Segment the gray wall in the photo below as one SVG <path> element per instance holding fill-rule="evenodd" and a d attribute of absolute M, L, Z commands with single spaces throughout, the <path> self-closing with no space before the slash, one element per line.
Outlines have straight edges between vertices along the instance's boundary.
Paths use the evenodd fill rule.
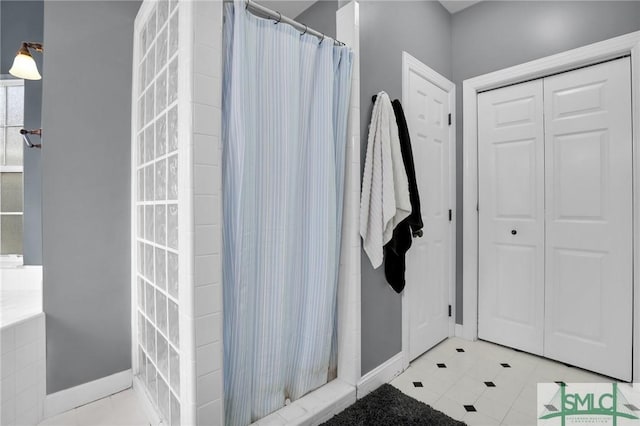
<path fill-rule="evenodd" d="M 17 51 L 22 41 L 43 42 L 43 19 L 44 1 L 6 1 L 2 0 L 0 4 L 0 74 L 7 74 Z M 42 264 L 41 185 L 42 181 L 41 168 L 41 151 L 37 149 L 29 149 L 24 145 L 24 192 L 23 241 L 23 260 L 25 264 L 34 265 Z M 36 129 L 41 127 L 42 81 L 33 81 L 25 80 L 24 127 L 28 129 Z M 42 71 L 43 57 L 40 53 L 33 53 L 38 69 Z M 39 142 L 36 136 L 32 142 Z"/>
<path fill-rule="evenodd" d="M 44 4 L 44 32 L 46 61 L 43 73 L 43 126 L 46 138 L 42 161 L 43 173 L 43 206 L 44 306 L 47 330 L 47 393 L 55 392 L 131 368 L 130 287 L 130 121 L 133 25 L 140 3 L 125 1 L 51 1 Z"/>
<path fill-rule="evenodd" d="M 360 5 L 361 135 L 363 166 L 372 105 L 371 96 L 383 89 L 393 99 L 402 97 L 402 50 L 406 51 L 449 79 L 452 75 L 451 58 L 451 17 L 438 1 L 361 1 Z M 401 308 L 401 296 L 395 293 L 386 282 L 382 266 L 375 271 L 363 250 L 362 255 L 362 347 L 362 375 L 367 373 L 401 351 L 402 339 Z"/>
<path fill-rule="evenodd" d="M 462 323 L 462 127 L 462 80 L 567 50 L 635 31 L 640 30 L 640 1 L 569 1 L 565 2 L 505 1 L 488 1 L 479 3 L 452 16 L 453 53 L 452 57 L 453 79 L 457 86 L 457 182 L 458 186 L 457 207 L 457 261 L 456 322 Z"/>
<path fill-rule="evenodd" d="M 338 0 L 321 0 L 323 1 L 318 1 L 295 18 L 296 21 L 307 25 L 308 27 L 325 34 L 332 38 L 336 38 L 336 12 L 338 9 Z"/>

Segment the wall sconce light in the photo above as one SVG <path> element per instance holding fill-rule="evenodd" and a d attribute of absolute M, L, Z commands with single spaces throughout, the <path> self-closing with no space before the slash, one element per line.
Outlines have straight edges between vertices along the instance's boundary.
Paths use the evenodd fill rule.
<path fill-rule="evenodd" d="M 21 129 L 19 132 L 22 136 L 25 143 L 29 148 L 41 148 L 41 144 L 39 143 L 35 144 L 30 141 L 29 135 L 35 135 L 41 138 L 42 136 L 42 129 L 38 129 L 32 130 Z"/>
<path fill-rule="evenodd" d="M 15 58 L 12 66 L 9 72 L 12 75 L 19 78 L 30 80 L 39 80 L 42 78 L 37 68 L 37 66 L 29 50 L 32 49 L 38 52 L 43 52 L 43 43 L 23 42 Z"/>

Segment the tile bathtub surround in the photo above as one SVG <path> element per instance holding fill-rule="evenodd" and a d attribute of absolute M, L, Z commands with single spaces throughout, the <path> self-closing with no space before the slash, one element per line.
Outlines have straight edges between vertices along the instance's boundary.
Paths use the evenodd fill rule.
<path fill-rule="evenodd" d="M 483 341 L 470 342 L 456 338 L 451 338 L 444 341 L 414 361 L 406 371 L 396 378 L 390 383 L 407 394 L 458 420 L 462 420 L 469 425 L 484 425 L 528 426 L 536 424 L 537 382 L 564 384 L 574 382 L 611 382 L 612 379 L 533 355 Z M 446 368 L 439 368 L 437 364 L 446 364 Z"/>
<path fill-rule="evenodd" d="M 35 425 L 42 419 L 45 393 L 45 315 L 41 313 L 28 319 L 3 327 L 1 331 L 0 350 L 0 424 L 28 426 Z"/>

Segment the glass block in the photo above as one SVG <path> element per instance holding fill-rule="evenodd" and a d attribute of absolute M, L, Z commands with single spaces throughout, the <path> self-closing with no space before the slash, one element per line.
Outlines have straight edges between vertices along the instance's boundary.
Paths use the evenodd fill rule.
<path fill-rule="evenodd" d="M 158 406 L 162 415 L 167 420 L 170 416 L 170 400 L 169 389 L 167 384 L 161 376 L 158 376 Z"/>
<path fill-rule="evenodd" d="M 146 132 L 142 131 L 138 133 L 137 138 L 137 142 L 136 140 L 137 146 L 136 165 L 140 165 L 144 163 L 145 161 L 144 153 L 145 149 L 145 145 L 144 138 L 145 133 Z"/>
<path fill-rule="evenodd" d="M 7 89 L 7 120 L 6 125 L 11 126 L 23 126 L 24 106 L 24 86 L 9 86 Z"/>
<path fill-rule="evenodd" d="M 166 244 L 166 205 L 155 205 L 155 241 L 157 244 L 164 245 Z"/>
<path fill-rule="evenodd" d="M 144 269 L 145 261 L 145 246 L 143 243 L 139 242 L 138 244 L 138 248 L 137 253 L 138 263 L 137 261 L 138 267 L 137 272 L 140 274 L 144 275 L 145 273 L 145 267 Z"/>
<path fill-rule="evenodd" d="M 146 320 L 146 328 L 147 348 L 147 352 L 152 362 L 155 362 L 156 352 L 156 345 L 155 336 L 156 338 L 155 328 L 150 321 Z"/>
<path fill-rule="evenodd" d="M 169 6 L 170 14 L 172 10 L 173 11 L 178 4 L 178 0 L 169 0 Z"/>
<path fill-rule="evenodd" d="M 155 283 L 157 287 L 161 289 L 166 290 L 166 253 L 164 249 L 159 248 L 155 248 Z"/>
<path fill-rule="evenodd" d="M 145 111 L 145 95 L 142 95 L 140 99 L 138 101 L 138 129 L 142 129 L 146 123 L 145 116 L 146 118 Z"/>
<path fill-rule="evenodd" d="M 178 150 L 178 111 L 177 106 L 172 107 L 167 114 L 167 134 L 168 152 L 172 152 Z"/>
<path fill-rule="evenodd" d="M 7 104 L 6 97 L 6 87 L 2 86 L 0 86 L 0 126 L 5 126 L 6 124 L 5 118 L 6 116 L 6 108 Z"/>
<path fill-rule="evenodd" d="M 178 298 L 179 268 L 178 262 L 179 260 L 179 255 L 168 251 L 167 256 L 167 267 L 168 265 L 167 283 L 168 293 L 177 300 Z"/>
<path fill-rule="evenodd" d="M 145 222 L 144 217 L 144 206 L 138 206 L 137 209 L 137 215 L 136 213 L 137 219 L 137 238 L 144 239 L 144 234 L 145 230 L 144 225 Z"/>
<path fill-rule="evenodd" d="M 157 28 L 162 28 L 167 19 L 169 12 L 169 5 L 167 0 L 161 0 L 157 1 Z"/>
<path fill-rule="evenodd" d="M 147 30 L 145 26 L 140 33 L 139 48 L 141 52 L 140 55 L 141 57 L 146 52 L 147 44 Z"/>
<path fill-rule="evenodd" d="M 153 44 L 150 49 L 148 55 L 146 63 L 146 79 L 147 85 L 150 85 L 155 77 L 156 73 L 155 62 L 155 56 L 156 46 L 157 45 Z"/>
<path fill-rule="evenodd" d="M 159 114 L 164 111 L 167 105 L 167 71 L 163 70 L 159 75 L 156 81 L 156 112 Z"/>
<path fill-rule="evenodd" d="M 23 219 L 22 215 L 2 215 L 0 218 L 0 235 L 2 235 L 0 246 L 0 255 L 23 255 L 23 241 L 22 237 L 23 231 Z"/>
<path fill-rule="evenodd" d="M 164 159 L 159 161 L 155 165 L 156 176 L 155 183 L 155 200 L 165 200 L 167 197 L 167 161 Z"/>
<path fill-rule="evenodd" d="M 146 320 L 144 316 L 141 312 L 138 312 L 138 339 L 142 346 L 146 348 Z"/>
<path fill-rule="evenodd" d="M 161 333 L 157 332 L 156 338 L 157 346 L 157 367 L 159 372 L 161 373 L 163 377 L 167 378 L 169 369 L 169 359 L 168 344 L 167 340 L 163 337 Z"/>
<path fill-rule="evenodd" d="M 138 277 L 137 280 L 137 304 L 140 309 L 144 311 L 145 307 L 145 284 L 144 280 L 140 277 Z"/>
<path fill-rule="evenodd" d="M 152 44 L 154 39 L 156 35 L 156 11 L 154 10 L 150 16 L 149 21 L 148 19 L 146 28 L 147 36 L 147 43 L 149 47 Z"/>
<path fill-rule="evenodd" d="M 142 382 L 146 384 L 147 359 L 145 354 L 141 347 L 139 349 L 139 367 L 138 365 L 139 370 L 138 373 Z"/>
<path fill-rule="evenodd" d="M 138 70 L 139 74 L 139 92 L 142 93 L 146 88 L 148 82 L 147 80 L 146 71 L 146 67 L 147 59 L 145 58 L 140 65 Z"/>
<path fill-rule="evenodd" d="M 169 157 L 167 165 L 168 166 L 167 185 L 167 199 L 172 200 L 178 200 L 178 186 L 179 182 L 178 175 L 178 158 L 177 154 Z"/>
<path fill-rule="evenodd" d="M 144 142 L 145 146 L 144 151 L 144 163 L 151 161 L 155 158 L 155 136 L 154 127 L 155 126 L 151 125 L 145 129 L 145 133 Z"/>
<path fill-rule="evenodd" d="M 156 312 L 157 326 L 160 331 L 166 335 L 168 331 L 167 328 L 167 297 L 163 294 L 161 292 L 157 292 L 156 297 Z"/>
<path fill-rule="evenodd" d="M 162 114 L 156 121 L 155 126 L 155 135 L 156 153 L 155 151 L 156 158 L 163 156 L 166 152 L 166 136 L 167 132 L 166 123 L 166 115 Z"/>
<path fill-rule="evenodd" d="M 170 384 L 171 388 L 176 395 L 180 396 L 180 362 L 179 355 L 175 349 L 171 345 L 169 348 L 170 355 L 169 356 L 170 380 Z"/>
<path fill-rule="evenodd" d="M 153 402 L 157 404 L 157 374 L 156 369 L 152 362 L 147 362 L 147 389 L 150 395 Z M 150 355 L 150 359 L 152 358 Z"/>
<path fill-rule="evenodd" d="M 145 94 L 145 123 L 150 123 L 154 119 L 155 115 L 155 95 L 154 90 L 155 88 L 153 82 L 148 88 Z"/>
<path fill-rule="evenodd" d="M 177 250 L 179 242 L 178 241 L 179 236 L 178 227 L 178 205 L 172 204 L 167 206 L 167 246 Z"/>
<path fill-rule="evenodd" d="M 167 92 L 168 100 L 168 104 L 171 105 L 177 99 L 178 95 L 178 61 L 176 57 L 170 64 L 168 70 L 168 88 Z"/>
<path fill-rule="evenodd" d="M 144 191 L 145 186 L 144 185 L 144 172 L 141 168 L 137 173 L 137 200 L 140 201 L 144 201 L 145 196 Z"/>
<path fill-rule="evenodd" d="M 145 169 L 145 200 L 150 201 L 154 201 L 154 165 L 150 163 Z"/>
<path fill-rule="evenodd" d="M 150 284 L 146 282 L 145 301 L 145 311 L 147 318 L 151 321 L 155 323 L 156 319 L 155 314 L 155 309 L 156 305 L 155 300 L 155 291 L 154 287 Z"/>
<path fill-rule="evenodd" d="M 171 57 L 178 51 L 179 43 L 179 14 L 177 11 L 171 18 L 170 22 L 169 43 L 168 49 L 169 57 Z"/>
<path fill-rule="evenodd" d="M 145 233 L 144 238 L 149 241 L 154 241 L 154 206 L 148 204 L 145 208 Z"/>
<path fill-rule="evenodd" d="M 168 301 L 168 317 L 169 339 L 172 344 L 177 348 L 179 348 L 179 314 L 178 305 L 170 299 Z"/>
<path fill-rule="evenodd" d="M 171 397 L 171 426 L 179 426 L 180 424 L 180 404 L 177 398 L 172 394 Z"/>
<path fill-rule="evenodd" d="M 163 68 L 167 61 L 167 57 L 168 29 L 164 28 L 160 33 L 156 42 L 156 70 L 158 71 Z"/>
<path fill-rule="evenodd" d="M 0 212 L 4 213 L 9 212 L 23 212 L 23 188 L 22 173 L 15 173 L 0 173 Z"/>
<path fill-rule="evenodd" d="M 23 162 L 23 145 L 24 143 L 22 135 L 19 133 L 21 126 L 17 127 L 8 127 L 6 130 L 5 162 L 6 165 L 11 165 L 22 166 Z M 36 137 L 32 137 L 35 142 Z"/>
<path fill-rule="evenodd" d="M 154 270 L 153 247 L 150 245 L 145 245 L 145 263 L 144 261 L 145 269 L 145 276 L 149 281 L 154 282 Z"/>

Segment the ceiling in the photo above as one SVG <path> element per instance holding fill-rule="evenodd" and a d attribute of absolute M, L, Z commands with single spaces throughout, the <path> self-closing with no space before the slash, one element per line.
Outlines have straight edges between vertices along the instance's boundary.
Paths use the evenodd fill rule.
<path fill-rule="evenodd" d="M 442 5 L 452 14 L 460 11 L 472 5 L 480 2 L 482 0 L 469 1 L 471 0 L 439 0 Z"/>
<path fill-rule="evenodd" d="M 273 10 L 281 12 L 285 16 L 289 17 L 293 19 L 316 2 L 315 0 L 257 0 L 257 2 Z M 470 6 L 482 0 L 439 0 L 442 5 L 452 14 L 453 14 Z"/>

